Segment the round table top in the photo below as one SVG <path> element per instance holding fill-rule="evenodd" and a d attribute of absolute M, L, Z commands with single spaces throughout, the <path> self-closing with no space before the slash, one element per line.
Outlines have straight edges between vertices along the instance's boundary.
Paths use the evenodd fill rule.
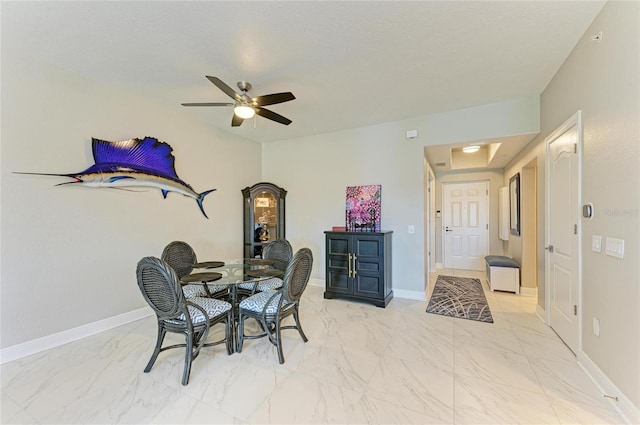
<path fill-rule="evenodd" d="M 203 272 L 201 273 L 195 273 L 184 276 L 179 280 L 184 283 L 205 282 L 209 282 L 217 280 L 222 278 L 222 274 L 217 272 Z"/>
<path fill-rule="evenodd" d="M 225 262 L 221 261 L 207 261 L 203 262 L 200 262 L 193 264 L 194 269 L 195 268 L 217 268 L 225 266 Z"/>
<path fill-rule="evenodd" d="M 284 273 L 283 271 L 275 269 L 258 269 L 256 270 L 251 270 L 246 272 L 247 275 L 254 277 L 282 277 Z"/>
<path fill-rule="evenodd" d="M 278 263 L 278 260 L 272 259 L 252 258 L 248 258 L 244 260 L 246 265 L 272 265 Z"/>

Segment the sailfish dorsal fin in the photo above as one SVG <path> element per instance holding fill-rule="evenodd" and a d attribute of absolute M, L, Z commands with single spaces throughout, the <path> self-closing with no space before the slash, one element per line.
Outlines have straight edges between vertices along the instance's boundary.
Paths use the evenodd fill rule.
<path fill-rule="evenodd" d="M 121 166 L 127 166 L 136 169 L 146 169 L 153 170 L 157 173 L 173 179 L 179 179 L 175 170 L 175 158 L 172 153 L 173 150 L 169 144 L 159 141 L 155 138 L 151 137 L 145 137 L 144 139 L 134 138 L 129 140 L 113 142 L 92 138 L 92 147 L 95 164 L 94 167 L 106 164 L 118 164 Z"/>

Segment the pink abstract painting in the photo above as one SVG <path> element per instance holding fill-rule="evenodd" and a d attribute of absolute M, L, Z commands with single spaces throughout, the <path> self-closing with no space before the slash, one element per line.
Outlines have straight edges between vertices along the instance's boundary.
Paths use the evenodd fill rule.
<path fill-rule="evenodd" d="M 366 185 L 364 186 L 351 186 L 346 188 L 346 227 L 347 231 L 362 231 L 379 232 L 381 219 L 381 185 Z"/>

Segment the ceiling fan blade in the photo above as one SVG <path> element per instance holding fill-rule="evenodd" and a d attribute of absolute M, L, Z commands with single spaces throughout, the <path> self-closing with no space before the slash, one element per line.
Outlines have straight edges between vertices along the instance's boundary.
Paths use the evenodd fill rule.
<path fill-rule="evenodd" d="M 292 121 L 287 118 L 272 111 L 259 107 L 255 107 L 255 113 L 263 117 L 277 122 L 285 125 L 289 125 Z"/>
<path fill-rule="evenodd" d="M 183 103 L 180 105 L 185 106 L 231 106 L 235 104 L 233 103 L 227 103 L 214 102 L 210 103 Z"/>
<path fill-rule="evenodd" d="M 285 102 L 290 101 L 296 99 L 292 92 L 283 92 L 281 93 L 277 93 L 261 96 L 256 97 L 251 100 L 256 103 L 260 106 L 264 106 L 276 104 Z"/>
<path fill-rule="evenodd" d="M 234 113 L 233 115 L 232 122 L 232 127 L 237 127 L 241 125 L 244 121 L 244 119 L 239 117 Z"/>
<path fill-rule="evenodd" d="M 222 91 L 226 94 L 233 99 L 237 101 L 242 101 L 242 97 L 231 88 L 222 81 L 219 78 L 210 76 L 206 76 L 206 78 L 219 88 Z"/>

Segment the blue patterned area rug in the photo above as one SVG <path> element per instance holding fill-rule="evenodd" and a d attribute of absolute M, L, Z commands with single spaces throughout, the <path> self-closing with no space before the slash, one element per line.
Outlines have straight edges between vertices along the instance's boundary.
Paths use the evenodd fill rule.
<path fill-rule="evenodd" d="M 436 314 L 484 322 L 493 323 L 493 320 L 480 280 L 473 278 L 447 276 L 439 275 L 432 293 L 426 312 Z"/>

